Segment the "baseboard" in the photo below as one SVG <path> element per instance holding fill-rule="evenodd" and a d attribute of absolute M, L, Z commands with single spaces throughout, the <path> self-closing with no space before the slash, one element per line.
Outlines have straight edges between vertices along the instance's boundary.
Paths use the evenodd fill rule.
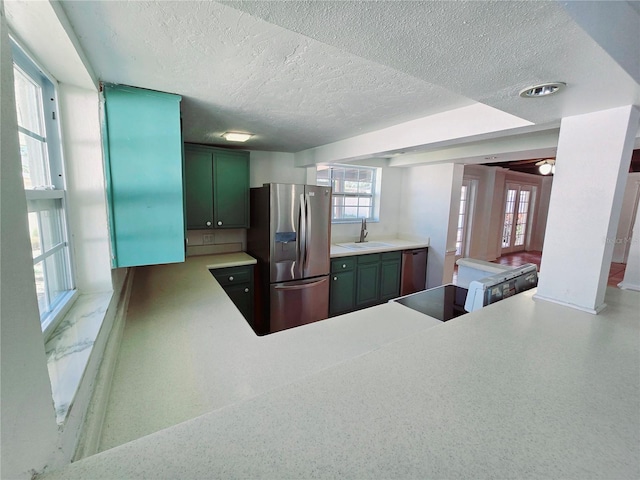
<path fill-rule="evenodd" d="M 72 462 L 95 454 L 99 452 L 101 436 L 112 384 L 115 368 L 117 361 L 126 320 L 126 315 L 132 287 L 135 268 L 129 268 L 117 305 L 113 326 L 106 344 L 102 360 L 96 378 L 95 385 L 76 450 Z"/>

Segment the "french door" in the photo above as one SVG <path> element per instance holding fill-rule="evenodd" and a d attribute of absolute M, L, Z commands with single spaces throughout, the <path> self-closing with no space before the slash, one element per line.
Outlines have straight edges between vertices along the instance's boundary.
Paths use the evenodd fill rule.
<path fill-rule="evenodd" d="M 461 191 L 457 225 L 456 236 L 456 259 L 469 255 L 468 254 L 469 233 L 471 230 L 471 221 L 473 214 L 473 209 L 474 205 L 477 180 L 469 180 L 465 179 L 462 184 Z"/>
<path fill-rule="evenodd" d="M 535 196 L 536 187 L 528 185 L 512 184 L 507 184 L 505 203 L 501 252 L 504 254 L 525 250 L 528 242 L 531 223 L 533 201 Z"/>

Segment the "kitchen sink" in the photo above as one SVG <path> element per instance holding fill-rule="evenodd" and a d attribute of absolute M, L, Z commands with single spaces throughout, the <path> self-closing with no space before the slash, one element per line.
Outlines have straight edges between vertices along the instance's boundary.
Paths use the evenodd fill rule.
<path fill-rule="evenodd" d="M 375 249 L 380 248 L 393 247 L 393 245 L 391 244 L 380 242 L 351 242 L 347 243 L 341 243 L 335 244 L 341 247 L 357 250 L 362 250 Z"/>

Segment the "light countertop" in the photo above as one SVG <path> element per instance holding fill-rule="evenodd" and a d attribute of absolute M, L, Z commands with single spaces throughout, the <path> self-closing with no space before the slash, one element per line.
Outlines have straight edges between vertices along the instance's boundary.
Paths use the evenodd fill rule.
<path fill-rule="evenodd" d="M 207 269 L 216 269 L 240 266 L 244 266 L 256 264 L 257 260 L 244 252 L 236 252 L 232 253 L 220 254 L 206 256 L 209 262 L 207 265 Z"/>
<path fill-rule="evenodd" d="M 347 248 L 339 245 L 338 243 L 350 243 L 344 242 L 332 243 L 330 251 L 330 258 L 336 258 L 350 256 L 401 250 L 406 250 L 420 248 L 424 248 L 429 246 L 429 240 L 411 240 L 395 238 L 382 238 L 378 239 L 372 239 L 368 242 L 363 243 L 361 248 Z M 379 246 L 372 248 L 368 248 L 368 243 L 373 244 L 384 243 L 386 246 Z"/>
<path fill-rule="evenodd" d="M 218 370 L 232 369 L 228 375 L 208 376 L 206 389 L 218 382 L 228 382 L 221 391 L 237 388 L 217 410 L 85 459 L 43 476 L 48 479 L 155 478 L 493 478 L 634 479 L 640 476 L 640 293 L 608 288 L 606 309 L 597 316 L 533 298 L 534 289 L 442 324 L 396 304 L 387 304 L 263 337 L 255 337 L 243 318 L 220 295 L 221 288 L 205 268 L 211 261 L 195 256 L 184 264 L 144 268 L 140 285 L 150 288 L 170 277 L 184 283 L 193 304 L 181 310 L 182 318 L 199 317 L 183 328 L 196 328 L 205 344 L 218 337 L 211 350 L 221 347 L 225 363 L 216 365 Z M 154 308 L 169 308 L 176 300 L 166 291 L 163 304 Z M 256 361 L 262 361 L 261 372 L 249 372 Z"/>

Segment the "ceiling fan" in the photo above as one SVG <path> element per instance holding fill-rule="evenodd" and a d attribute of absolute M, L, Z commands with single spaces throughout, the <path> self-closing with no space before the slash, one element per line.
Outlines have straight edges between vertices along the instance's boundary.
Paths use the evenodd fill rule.
<path fill-rule="evenodd" d="M 548 159 L 543 159 L 536 162 L 535 164 L 538 168 L 540 173 L 543 175 L 547 175 L 551 173 L 555 173 L 555 159 L 551 158 L 546 158 Z"/>

